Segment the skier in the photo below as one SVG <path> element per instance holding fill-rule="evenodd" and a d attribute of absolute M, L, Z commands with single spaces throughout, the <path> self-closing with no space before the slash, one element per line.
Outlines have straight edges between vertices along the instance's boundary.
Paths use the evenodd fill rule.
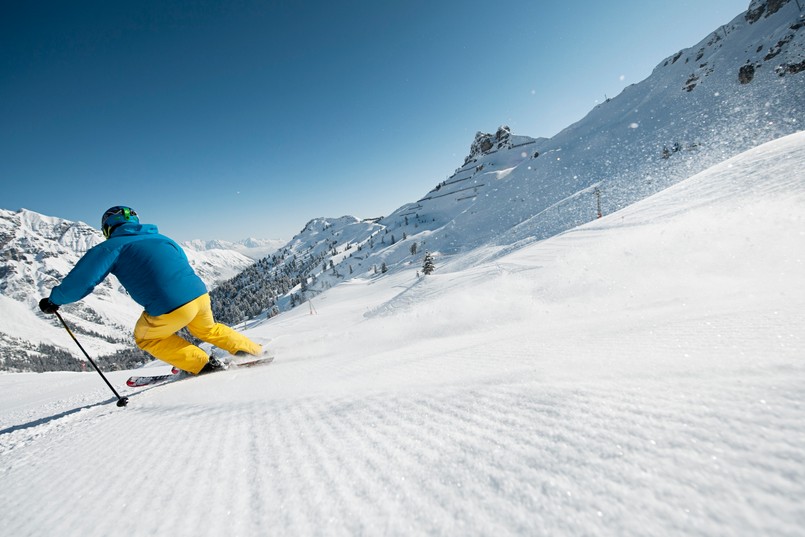
<path fill-rule="evenodd" d="M 184 252 L 172 239 L 158 233 L 156 225 L 140 224 L 138 214 L 129 207 L 116 206 L 107 210 L 102 217 L 101 225 L 106 241 L 90 249 L 80 260 L 60 284 L 52 289 L 49 297 L 40 299 L 39 306 L 44 313 L 53 314 L 62 305 L 78 301 L 85 297 L 109 274 L 114 274 L 136 302 L 145 308 L 134 328 L 135 342 L 139 347 L 157 358 L 178 368 L 194 374 L 205 373 L 224 368 L 220 360 L 208 355 L 201 349 L 175 333 L 186 326 L 191 334 L 232 354 L 243 353 L 258 355 L 262 353 L 262 347 L 236 331 L 214 321 L 209 295 L 205 285 L 190 265 Z"/>

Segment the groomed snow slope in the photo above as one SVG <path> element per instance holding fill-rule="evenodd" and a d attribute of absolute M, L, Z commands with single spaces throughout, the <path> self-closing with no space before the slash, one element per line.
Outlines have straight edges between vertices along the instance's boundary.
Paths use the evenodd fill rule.
<path fill-rule="evenodd" d="M 135 392 L 124 387 L 125 372 L 109 375 L 132 401 L 124 410 L 108 403 L 109 392 L 95 373 L 7 374 L 0 377 L 0 535 L 509 535 L 803 535 L 805 516 L 805 132 L 754 149 L 622 211 L 519 251 L 474 253 L 497 261 L 469 268 L 468 257 L 439 258 L 435 275 L 417 281 L 414 270 L 344 284 L 315 299 L 316 316 L 303 306 L 250 330 L 255 338 L 269 338 L 277 357 L 271 366 L 216 374 Z"/>

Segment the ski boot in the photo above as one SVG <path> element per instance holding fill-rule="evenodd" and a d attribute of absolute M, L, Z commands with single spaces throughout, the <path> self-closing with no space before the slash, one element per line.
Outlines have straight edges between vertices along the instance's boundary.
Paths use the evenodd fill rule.
<path fill-rule="evenodd" d="M 209 360 L 198 373 L 199 375 L 213 372 L 222 371 L 228 368 L 227 367 L 226 364 L 217 358 L 210 354 Z"/>

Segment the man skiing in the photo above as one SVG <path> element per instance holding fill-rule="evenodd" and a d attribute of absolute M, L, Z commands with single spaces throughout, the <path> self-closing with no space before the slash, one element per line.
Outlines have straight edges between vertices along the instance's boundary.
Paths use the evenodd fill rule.
<path fill-rule="evenodd" d="M 258 355 L 262 353 L 262 347 L 236 331 L 214 321 L 209 295 L 205 285 L 190 265 L 184 251 L 171 239 L 158 233 L 156 225 L 140 224 L 138 214 L 127 206 L 114 206 L 103 214 L 101 225 L 106 241 L 90 249 L 80 260 L 60 284 L 52 289 L 49 297 L 40 299 L 39 306 L 44 313 L 53 314 L 62 305 L 78 301 L 85 297 L 110 273 L 115 275 L 134 300 L 145 308 L 134 328 L 135 343 L 142 349 L 159 359 L 185 371 L 196 374 L 222 369 L 225 365 L 175 333 L 186 327 L 192 335 L 232 354 L 243 353 Z"/>

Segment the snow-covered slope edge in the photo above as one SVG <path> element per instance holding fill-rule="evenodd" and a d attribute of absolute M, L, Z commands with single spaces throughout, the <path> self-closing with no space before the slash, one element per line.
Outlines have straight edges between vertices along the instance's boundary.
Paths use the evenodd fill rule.
<path fill-rule="evenodd" d="M 672 337 L 677 322 L 696 324 L 702 318 L 740 317 L 749 324 L 753 310 L 781 316 L 780 326 L 794 326 L 794 320 L 805 318 L 805 271 L 805 131 L 773 141 L 728 160 L 616 213 L 496 258 L 493 262 L 476 262 L 477 252 L 454 255 L 431 276 L 418 278 L 413 267 L 392 276 L 348 284 L 327 291 L 315 299 L 320 317 L 336 293 L 357 294 L 346 321 L 355 327 L 321 333 L 321 359 L 334 353 L 334 359 L 378 346 L 414 357 L 433 339 L 461 341 L 461 353 L 482 344 L 486 331 L 498 333 L 501 326 L 524 322 L 520 328 L 535 341 L 558 329 L 568 338 L 551 337 L 559 344 L 573 345 L 573 339 L 591 340 L 579 327 L 589 324 L 602 331 L 617 330 L 627 324 L 647 325 Z M 274 335 L 279 348 L 294 355 L 294 345 L 304 344 L 306 352 L 316 346 L 317 321 L 305 307 L 264 322 L 265 332 Z M 805 334 L 774 329 L 772 318 L 759 318 L 751 333 L 765 332 L 758 342 L 747 342 L 752 336 L 735 334 L 747 345 L 768 348 L 771 355 L 794 359 L 805 346 Z M 701 356 L 715 349 L 719 359 L 739 362 L 747 353 L 732 354 L 733 342 L 702 324 L 701 336 L 723 344 L 694 351 L 698 358 L 667 350 L 693 368 Z M 363 291 L 372 296 L 373 305 L 356 297 Z M 283 346 L 275 331 L 287 332 L 288 342 Z M 638 372 L 648 365 L 628 363 Z M 312 334 L 295 331 L 307 325 Z M 682 337 L 679 348 L 688 348 Z"/>

